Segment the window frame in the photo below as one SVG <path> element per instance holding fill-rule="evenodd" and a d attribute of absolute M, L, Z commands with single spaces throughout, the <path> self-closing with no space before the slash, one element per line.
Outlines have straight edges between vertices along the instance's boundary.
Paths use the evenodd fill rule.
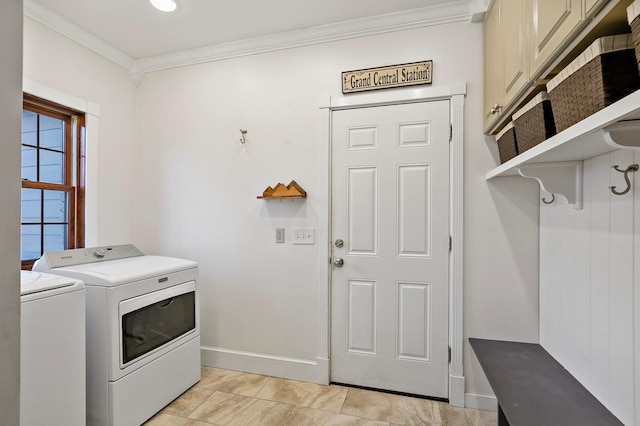
<path fill-rule="evenodd" d="M 67 193 L 67 249 L 84 247 L 85 237 L 85 184 L 86 162 L 86 122 L 85 113 L 29 94 L 23 93 L 23 109 L 38 114 L 65 121 L 63 157 L 63 183 L 55 183 L 27 180 L 21 180 L 21 188 L 62 191 Z M 21 260 L 21 269 L 30 270 L 37 259 Z M 36 146 L 25 144 L 20 140 L 21 146 L 26 146 L 40 150 L 48 150 L 40 147 L 38 142 Z M 44 244 L 44 232 L 41 232 L 41 240 L 40 249 L 43 250 Z M 40 226 L 44 227 L 47 223 L 42 216 Z M 25 223 L 21 221 L 21 225 L 33 223 Z"/>

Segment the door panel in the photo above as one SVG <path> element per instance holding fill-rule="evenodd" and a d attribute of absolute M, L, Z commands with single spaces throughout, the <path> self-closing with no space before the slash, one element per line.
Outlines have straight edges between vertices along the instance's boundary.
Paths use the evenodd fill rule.
<path fill-rule="evenodd" d="M 348 288 L 348 322 L 347 327 L 348 345 L 347 352 L 375 355 L 377 350 L 376 341 L 376 320 L 378 316 L 376 311 L 377 305 L 376 294 L 377 296 L 377 282 L 373 281 L 355 280 L 348 280 L 347 284 Z"/>
<path fill-rule="evenodd" d="M 547 59 L 562 45 L 572 31 L 578 26 L 581 21 L 582 16 L 581 9 L 581 0 L 564 0 L 554 1 L 532 0 L 532 15 L 530 35 L 531 44 L 530 70 L 539 70 Z"/>
<path fill-rule="evenodd" d="M 378 192 L 377 187 L 377 169 L 372 167 L 360 167 L 358 168 L 348 168 L 347 172 L 348 176 L 348 187 L 349 191 L 348 198 L 349 202 L 348 207 L 348 222 L 349 236 L 348 240 L 349 254 L 370 255 L 377 255 L 378 227 L 377 196 Z"/>
<path fill-rule="evenodd" d="M 399 304 L 398 309 L 399 317 L 397 333 L 399 337 L 398 342 L 398 357 L 402 359 L 410 359 L 429 362 L 429 357 L 430 341 L 429 330 L 431 325 L 429 319 L 425 314 L 431 311 L 430 284 L 424 283 L 398 283 L 398 300 Z"/>
<path fill-rule="evenodd" d="M 331 340 L 331 381 L 445 398 L 448 393 L 448 270 L 449 202 L 449 100 L 337 111 L 332 112 L 332 241 L 344 239 L 344 247 L 333 246 L 333 259 L 343 259 L 343 265 L 333 267 L 332 277 Z"/>
<path fill-rule="evenodd" d="M 430 213 L 430 173 L 431 169 L 430 165 L 404 165 L 398 167 L 398 233 L 398 256 L 421 256 L 430 257 L 431 234 L 430 229 L 431 222 Z M 415 194 L 424 194 L 424 197 L 416 197 Z"/>

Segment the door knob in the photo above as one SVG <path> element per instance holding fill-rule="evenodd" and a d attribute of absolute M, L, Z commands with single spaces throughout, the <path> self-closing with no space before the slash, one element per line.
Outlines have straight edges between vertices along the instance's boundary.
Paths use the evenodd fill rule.
<path fill-rule="evenodd" d="M 344 263 L 344 260 L 341 258 L 335 258 L 333 262 L 333 265 L 336 267 L 342 267 Z"/>

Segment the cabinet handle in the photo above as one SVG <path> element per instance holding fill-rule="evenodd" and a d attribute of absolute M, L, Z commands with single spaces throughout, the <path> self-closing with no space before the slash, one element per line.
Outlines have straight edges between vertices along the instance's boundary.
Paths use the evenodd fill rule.
<path fill-rule="evenodd" d="M 490 114 L 493 115 L 494 115 L 500 112 L 503 107 L 503 106 L 497 103 L 495 104 L 494 104 L 490 111 Z"/>

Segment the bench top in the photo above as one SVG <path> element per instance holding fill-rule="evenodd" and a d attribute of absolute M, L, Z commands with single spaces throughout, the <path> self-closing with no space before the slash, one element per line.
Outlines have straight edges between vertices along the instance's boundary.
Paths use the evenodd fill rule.
<path fill-rule="evenodd" d="M 553 426 L 587 426 L 624 425 L 605 407 L 539 344 L 522 343 L 469 338 L 471 345 L 497 398 L 500 407 L 507 421 L 513 426 Z"/>

